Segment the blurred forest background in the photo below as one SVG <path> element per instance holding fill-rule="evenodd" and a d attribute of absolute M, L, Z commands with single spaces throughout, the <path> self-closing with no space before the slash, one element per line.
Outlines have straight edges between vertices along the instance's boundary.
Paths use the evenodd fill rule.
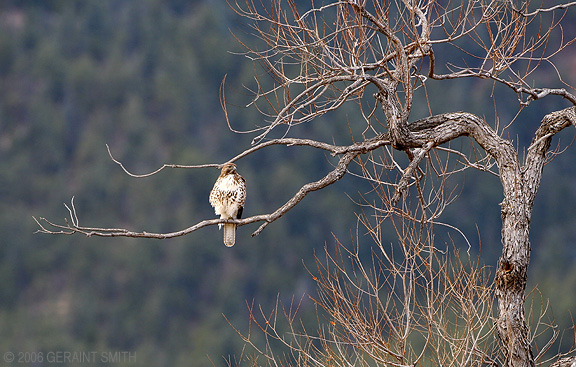
<path fill-rule="evenodd" d="M 33 234 L 38 229 L 32 215 L 60 222 L 68 214 L 63 205 L 74 196 L 81 225 L 121 227 L 141 231 L 169 232 L 184 229 L 201 220 L 214 217 L 207 196 L 219 172 L 215 169 L 166 170 L 150 178 L 132 179 L 110 160 L 105 145 L 134 173 L 147 173 L 166 163 L 188 164 L 221 163 L 247 148 L 253 136 L 229 131 L 219 100 L 219 87 L 226 74 L 227 97 L 239 106 L 248 104 L 249 96 L 241 85 L 253 85 L 253 74 L 263 72 L 237 52 L 242 51 L 231 31 L 252 42 L 247 25 L 223 1 L 207 0 L 3 0 L 0 11 L 0 352 L 97 351 L 129 351 L 137 355 L 137 366 L 186 366 L 225 365 L 225 360 L 241 353 L 243 343 L 223 315 L 240 331 L 248 331 L 248 305 L 255 304 L 270 310 L 278 300 L 285 304 L 303 299 L 302 318 L 313 321 L 316 313 L 308 295 L 315 295 L 315 284 L 306 268 L 314 269 L 314 255 L 333 245 L 335 235 L 345 244 L 358 241 L 368 254 L 370 243 L 365 237 L 356 238 L 356 202 L 369 187 L 358 178 L 349 175 L 332 187 L 311 194 L 301 204 L 254 239 L 249 236 L 257 225 L 240 227 L 236 247 L 226 248 L 216 227 L 209 227 L 184 237 L 169 240 L 111 239 Z M 569 328 L 576 299 L 576 148 L 570 147 L 546 167 L 532 222 L 533 259 L 528 279 L 551 301 L 555 319 L 562 329 Z M 326 154 L 304 148 L 270 147 L 236 163 L 249 184 L 245 216 L 271 212 L 293 195 L 302 184 L 320 178 L 332 167 Z M 484 263 L 492 266 L 500 254 L 500 213 L 501 187 L 496 176 L 469 170 L 452 183 L 461 196 L 445 213 L 443 220 L 463 230 Z M 431 107 L 434 113 L 465 110 L 493 119 L 495 107 L 502 125 L 508 124 L 517 113 L 516 95 L 506 94 L 491 99 L 491 83 L 472 79 L 453 82 L 451 88 L 429 82 L 428 94 L 443 97 Z M 300 126 L 292 134 L 326 141 L 349 142 L 348 125 L 360 116 L 352 104 L 326 119 Z M 549 98 L 535 104 L 507 132 L 518 145 L 525 145 L 544 114 L 567 106 L 562 100 Z M 235 129 L 251 129 L 263 118 L 254 108 L 229 108 L 230 122 Z M 576 47 L 572 45 L 559 62 L 564 80 L 576 84 Z M 437 239 L 466 247 L 466 242 L 457 232 L 446 230 Z M 569 129 L 557 140 L 561 150 L 572 143 L 575 129 Z M 420 114 L 429 111 L 423 100 Z M 566 15 L 576 20 L 575 8 Z M 566 33 L 576 34 L 576 25 Z"/>

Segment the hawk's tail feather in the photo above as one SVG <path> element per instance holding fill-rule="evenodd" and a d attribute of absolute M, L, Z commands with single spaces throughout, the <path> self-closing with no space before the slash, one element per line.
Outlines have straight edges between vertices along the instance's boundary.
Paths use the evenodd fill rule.
<path fill-rule="evenodd" d="M 235 242 L 236 228 L 236 224 L 224 224 L 223 239 L 224 243 L 227 247 L 231 247 L 234 246 Z"/>

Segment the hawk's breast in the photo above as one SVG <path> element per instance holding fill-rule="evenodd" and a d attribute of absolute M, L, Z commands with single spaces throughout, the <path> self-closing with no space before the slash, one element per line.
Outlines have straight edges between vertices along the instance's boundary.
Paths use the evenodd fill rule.
<path fill-rule="evenodd" d="M 214 206 L 216 214 L 224 217 L 235 218 L 237 215 L 239 208 L 244 205 L 246 190 L 244 182 L 241 177 L 239 178 L 232 174 L 223 177 L 219 177 L 214 187 L 210 196 L 210 203 Z"/>

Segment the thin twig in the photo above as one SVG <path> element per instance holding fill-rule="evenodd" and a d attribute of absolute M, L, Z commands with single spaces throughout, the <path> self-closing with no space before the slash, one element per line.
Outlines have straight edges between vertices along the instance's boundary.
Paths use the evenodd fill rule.
<path fill-rule="evenodd" d="M 132 177 L 139 178 L 143 178 L 153 176 L 161 171 L 166 168 L 181 168 L 185 169 L 200 168 L 215 167 L 219 167 L 222 165 L 216 164 L 190 165 L 166 164 L 163 165 L 159 168 L 149 173 L 143 174 L 135 174 L 126 169 L 125 166 L 112 155 L 110 148 L 108 144 L 106 144 L 107 151 L 112 161 L 120 166 L 126 174 Z"/>

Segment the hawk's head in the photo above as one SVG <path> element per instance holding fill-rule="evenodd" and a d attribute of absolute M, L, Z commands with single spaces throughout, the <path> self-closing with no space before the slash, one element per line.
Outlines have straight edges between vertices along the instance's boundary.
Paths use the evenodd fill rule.
<path fill-rule="evenodd" d="M 221 171 L 221 175 L 223 176 L 236 173 L 236 165 L 232 163 L 227 163 L 222 167 Z"/>

